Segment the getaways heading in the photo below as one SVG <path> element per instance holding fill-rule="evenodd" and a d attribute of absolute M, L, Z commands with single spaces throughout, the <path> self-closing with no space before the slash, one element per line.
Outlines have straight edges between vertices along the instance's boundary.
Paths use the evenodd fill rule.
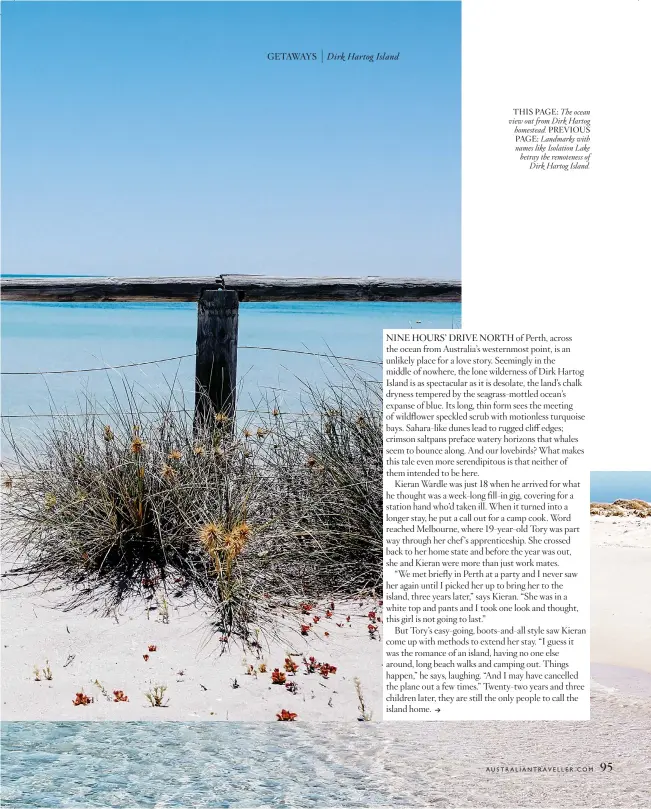
<path fill-rule="evenodd" d="M 400 53 L 391 54 L 384 52 L 379 52 L 375 54 L 360 54 L 353 52 L 346 53 L 342 52 L 329 52 L 325 55 L 322 50 L 321 55 L 321 62 L 326 61 L 365 61 L 369 62 L 382 61 L 399 61 Z M 267 59 L 273 61 L 318 61 L 319 57 L 316 52 L 268 52 Z"/>

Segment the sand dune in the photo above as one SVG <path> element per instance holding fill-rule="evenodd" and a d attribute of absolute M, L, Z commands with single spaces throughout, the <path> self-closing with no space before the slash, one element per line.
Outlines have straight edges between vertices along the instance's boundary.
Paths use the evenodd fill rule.
<path fill-rule="evenodd" d="M 645 501 L 636 499 L 628 500 L 621 499 L 610 503 L 601 503 L 595 502 L 591 503 L 590 510 L 591 515 L 596 516 L 625 517 L 651 517 L 651 505 Z"/>

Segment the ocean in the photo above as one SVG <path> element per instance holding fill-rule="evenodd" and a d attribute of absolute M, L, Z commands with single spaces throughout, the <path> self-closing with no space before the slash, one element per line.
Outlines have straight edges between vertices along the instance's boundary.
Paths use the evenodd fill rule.
<path fill-rule="evenodd" d="M 171 385 L 191 404 L 194 396 L 194 356 L 196 336 L 196 304 L 185 303 L 31 303 L 3 302 L 0 306 L 1 359 L 2 363 L 1 410 L 5 425 L 17 432 L 38 430 L 49 412 L 80 412 L 86 395 L 100 405 L 113 399 L 112 386 L 119 390 L 125 382 L 136 387 L 143 399 L 165 394 Z M 303 383 L 318 385 L 339 380 L 342 372 L 354 369 L 371 378 L 381 378 L 382 328 L 459 328 L 461 324 L 461 303 L 282 302 L 276 303 L 243 303 L 240 308 L 238 369 L 239 387 L 238 407 L 243 410 L 267 409 L 270 403 L 288 412 L 299 410 Z M 609 502 L 619 498 L 639 498 L 651 502 L 651 472 L 602 472 L 591 473 L 591 501 Z M 182 360 L 104 371 L 88 371 L 71 374 L 42 374 L 38 371 L 87 369 L 185 356 Z M 346 358 L 335 363 L 324 355 L 333 355 Z M 17 371 L 30 374 L 13 375 Z"/>
<path fill-rule="evenodd" d="M 13 430 L 40 429 L 43 414 L 54 412 L 81 412 L 81 399 L 87 395 L 100 405 L 112 398 L 111 386 L 121 388 L 124 381 L 135 386 L 144 400 L 167 392 L 171 384 L 191 403 L 194 395 L 194 357 L 196 338 L 196 304 L 189 303 L 39 303 L 5 302 L 1 303 L 2 415 Z M 340 362 L 348 373 L 354 368 L 373 378 L 381 378 L 382 328 L 460 328 L 462 304 L 445 302 L 386 303 L 380 302 L 276 302 L 272 303 L 243 303 L 240 307 L 238 369 L 238 408 L 245 409 L 267 408 L 268 401 L 289 413 L 299 407 L 302 384 L 324 385 L 327 379 L 337 382 L 342 370 L 323 354 L 347 358 Z M 184 359 L 135 367 L 68 374 L 44 374 L 38 372 L 85 369 L 158 360 L 186 355 Z"/>

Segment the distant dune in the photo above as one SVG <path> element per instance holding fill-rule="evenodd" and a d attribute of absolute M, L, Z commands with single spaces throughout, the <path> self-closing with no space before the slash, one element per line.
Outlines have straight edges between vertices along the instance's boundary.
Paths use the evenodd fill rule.
<path fill-rule="evenodd" d="M 599 503 L 593 502 L 590 506 L 590 514 L 596 516 L 627 517 L 625 516 L 651 517 L 651 503 L 636 499 L 629 500 L 619 499 L 611 503 Z"/>

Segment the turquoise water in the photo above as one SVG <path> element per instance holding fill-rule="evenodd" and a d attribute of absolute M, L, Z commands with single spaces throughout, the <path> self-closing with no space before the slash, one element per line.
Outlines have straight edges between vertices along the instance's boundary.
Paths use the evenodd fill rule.
<path fill-rule="evenodd" d="M 79 395 L 85 392 L 101 402 L 111 398 L 111 383 L 120 388 L 124 379 L 137 386 L 144 399 L 154 393 L 165 394 L 172 379 L 190 404 L 193 400 L 196 329 L 196 304 L 187 303 L 106 303 L 78 304 L 5 302 L 0 306 L 2 343 L 2 416 L 49 413 L 52 409 L 79 412 Z M 299 407 L 299 380 L 317 384 L 338 374 L 327 359 L 303 354 L 255 350 L 244 346 L 258 346 L 315 352 L 376 361 L 381 359 L 383 328 L 455 328 L 460 326 L 460 303 L 371 303 L 345 302 L 283 303 L 243 303 L 240 308 L 238 374 L 240 383 L 239 408 L 252 410 L 268 397 L 287 412 Z M 133 368 L 66 375 L 14 376 L 9 372 L 78 369 L 154 360 L 191 354 L 183 360 Z M 347 366 L 379 378 L 379 364 L 346 362 Z M 13 428 L 39 429 L 40 420 L 10 419 Z"/>
<path fill-rule="evenodd" d="M 337 725 L 336 734 L 314 725 L 260 723 L 36 722 L 2 722 L 2 780 L 3 806 L 18 809 L 33 807 L 259 807 L 360 807 L 405 805 L 405 800 L 393 793 L 381 762 L 373 725 Z"/>

